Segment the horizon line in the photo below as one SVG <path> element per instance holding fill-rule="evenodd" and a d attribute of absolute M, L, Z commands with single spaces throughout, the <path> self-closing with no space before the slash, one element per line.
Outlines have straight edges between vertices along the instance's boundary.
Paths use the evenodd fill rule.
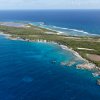
<path fill-rule="evenodd" d="M 22 11 L 29 10 L 100 10 L 100 8 L 98 9 L 90 9 L 86 8 L 88 9 L 0 9 L 0 11 L 4 11 L 11 10 L 24 10 Z"/>

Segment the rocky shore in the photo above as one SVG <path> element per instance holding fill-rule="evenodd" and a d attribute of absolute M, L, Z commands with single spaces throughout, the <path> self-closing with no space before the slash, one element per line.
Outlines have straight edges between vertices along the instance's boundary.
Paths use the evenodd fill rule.
<path fill-rule="evenodd" d="M 100 71 L 100 68 L 94 64 L 89 62 L 88 60 L 84 59 L 86 57 L 79 55 L 81 54 L 75 51 L 76 50 L 75 47 L 77 47 L 77 41 L 79 45 L 80 40 L 81 41 L 80 45 L 78 47 L 85 41 L 81 40 L 81 38 L 73 37 L 64 36 L 60 35 L 62 36 L 56 34 L 56 35 L 49 34 L 48 36 L 48 34 L 44 34 L 45 32 L 45 31 L 48 32 L 47 30 L 44 31 L 44 28 L 42 31 L 44 33 L 39 33 L 40 32 L 42 32 L 39 30 L 37 30 L 34 32 L 36 32 L 39 34 L 37 35 L 38 34 L 34 33 L 33 34 L 34 30 L 32 29 L 27 30 L 29 31 L 25 34 L 26 31 L 24 30 L 26 29 L 20 28 L 21 30 L 20 29 L 21 33 L 20 34 L 16 32 L 13 28 L 13 26 L 10 31 L 12 33 L 14 32 L 15 34 L 12 35 L 14 36 L 13 38 L 11 34 L 9 34 L 9 29 L 10 28 L 6 27 L 2 27 L 1 25 L 1 30 L 3 30 L 0 35 L 4 35 L 7 38 L 14 40 L 18 40 L 30 42 L 35 42 L 33 41 L 37 42 L 50 43 L 54 43 L 58 45 L 63 49 L 71 52 L 76 56 L 77 60 L 82 60 L 83 62 L 84 63 L 79 64 L 76 65 L 77 70 L 78 69 L 87 69 L 92 71 L 93 70 L 97 70 L 93 73 L 93 77 L 94 75 L 95 77 L 100 75 L 100 73 L 97 71 Z M 73 60 L 67 63 L 68 62 L 61 62 L 61 65 L 68 66 L 70 67 L 71 66 L 75 64 L 75 60 Z M 88 50 L 90 53 L 90 51 L 94 51 L 96 49 L 86 49 L 85 47 L 83 48 L 79 48 L 79 50 Z M 30 38 L 29 33 L 28 33 L 29 32 L 31 33 L 31 37 L 33 35 L 33 38 Z M 71 46 L 67 46 L 67 43 L 71 44 L 69 45 Z M 87 44 L 85 42 L 83 46 Z M 66 41 L 70 39 L 71 39 L 70 41 Z M 2 32 L 6 32 L 5 34 Z M 35 34 L 36 37 L 34 37 Z M 73 43 L 76 42 L 76 44 Z M 8 28 L 8 30 L 6 29 L 7 28 Z M 36 27 L 34 28 L 36 29 Z M 38 32 L 37 31 L 40 31 Z M 64 40 L 65 39 L 67 40 Z"/>
<path fill-rule="evenodd" d="M 53 41 L 49 41 L 49 42 L 46 40 L 39 39 L 35 40 L 23 39 L 19 37 L 13 38 L 12 38 L 10 34 L 5 34 L 2 32 L 1 31 L 0 35 L 4 35 L 5 37 L 10 39 L 13 40 L 18 40 L 30 42 L 35 42 L 33 41 L 37 42 L 50 43 L 56 44 L 60 46 L 62 49 L 72 52 L 74 56 L 75 55 L 79 60 L 81 60 L 85 62 L 83 64 L 79 64 L 75 67 L 78 69 L 85 69 L 92 70 L 98 67 L 95 66 L 97 65 L 95 65 L 91 63 L 89 63 L 89 61 L 83 58 L 79 55 L 79 53 L 68 47 L 64 45 L 60 45 L 57 43 Z M 71 65 L 75 64 L 75 61 L 72 61 L 68 63 L 65 62 L 61 62 L 61 65 L 71 66 Z"/>
<path fill-rule="evenodd" d="M 96 68 L 96 66 L 94 64 L 90 63 L 87 63 L 83 64 L 79 64 L 75 67 L 78 69 L 85 69 L 92 70 Z"/>

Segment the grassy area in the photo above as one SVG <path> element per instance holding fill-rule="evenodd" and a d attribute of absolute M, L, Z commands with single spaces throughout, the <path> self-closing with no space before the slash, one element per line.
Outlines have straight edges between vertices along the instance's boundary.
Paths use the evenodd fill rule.
<path fill-rule="evenodd" d="M 13 27 L 4 26 L 0 26 L 0 31 L 4 32 L 6 34 L 11 34 L 13 38 L 14 37 L 19 37 L 24 39 L 37 40 L 37 39 L 51 41 L 57 42 L 57 43 L 65 45 L 69 47 L 70 48 L 71 48 L 76 51 L 83 57 L 85 58 L 91 62 L 95 63 L 96 65 L 100 67 L 100 62 L 98 61 L 99 62 L 95 61 L 91 61 L 92 60 L 88 59 L 86 55 L 89 54 L 95 54 L 100 55 L 100 37 L 73 37 L 69 36 L 59 35 L 56 34 L 57 32 L 50 30 L 42 28 L 35 26 L 31 26 L 30 24 L 30 27 L 25 27 L 21 28 Z M 82 48 L 95 49 L 90 51 L 88 50 L 80 50 L 76 48 Z M 50 32 L 55 34 L 47 34 L 47 32 Z"/>

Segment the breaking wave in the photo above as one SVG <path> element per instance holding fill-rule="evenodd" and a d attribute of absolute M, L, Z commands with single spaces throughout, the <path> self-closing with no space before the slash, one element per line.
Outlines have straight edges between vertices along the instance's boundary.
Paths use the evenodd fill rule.
<path fill-rule="evenodd" d="M 96 34 L 94 34 L 87 32 L 83 30 L 72 29 L 68 28 L 60 27 L 51 25 L 47 25 L 43 22 L 33 22 L 30 24 L 37 26 L 48 29 L 56 31 L 60 33 L 61 34 L 75 36 L 100 36 L 100 35 Z"/>

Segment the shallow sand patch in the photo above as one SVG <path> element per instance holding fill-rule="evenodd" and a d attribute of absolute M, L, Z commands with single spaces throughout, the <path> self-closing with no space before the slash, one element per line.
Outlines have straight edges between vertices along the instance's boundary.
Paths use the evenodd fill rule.
<path fill-rule="evenodd" d="M 28 27 L 26 28 L 31 27 L 27 24 L 18 22 L 0 22 L 0 25 L 4 26 L 15 27 L 19 27 L 17 28 L 22 27 L 23 28 L 24 27 Z"/>

